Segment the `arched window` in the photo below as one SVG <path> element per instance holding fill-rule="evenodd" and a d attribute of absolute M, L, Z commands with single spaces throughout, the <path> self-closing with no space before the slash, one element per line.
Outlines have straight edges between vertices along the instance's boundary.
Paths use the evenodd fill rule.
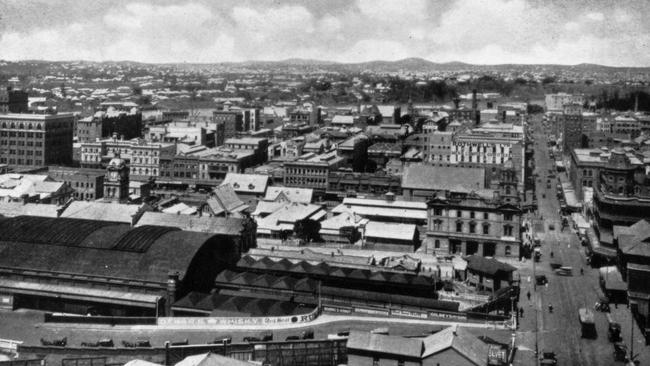
<path fill-rule="evenodd" d="M 510 256 L 512 254 L 511 249 L 511 245 L 510 247 L 509 245 L 505 247 L 505 256 Z"/>
<path fill-rule="evenodd" d="M 2 124 L 2 128 L 7 128 L 7 126 L 6 122 L 3 122 Z"/>
<path fill-rule="evenodd" d="M 11 123 L 11 128 L 15 128 L 15 126 L 16 126 L 14 122 Z"/>
<path fill-rule="evenodd" d="M 619 187 L 618 192 L 618 193 L 622 195 L 624 193 L 624 189 L 623 187 Z"/>
<path fill-rule="evenodd" d="M 462 232 L 463 226 L 463 225 L 462 221 L 457 221 L 456 224 L 456 232 Z"/>
<path fill-rule="evenodd" d="M 31 129 L 33 128 L 33 126 L 30 122 L 28 125 L 28 129 L 32 130 Z"/>
<path fill-rule="evenodd" d="M 22 123 L 19 124 L 19 129 L 24 129 L 24 124 Z"/>

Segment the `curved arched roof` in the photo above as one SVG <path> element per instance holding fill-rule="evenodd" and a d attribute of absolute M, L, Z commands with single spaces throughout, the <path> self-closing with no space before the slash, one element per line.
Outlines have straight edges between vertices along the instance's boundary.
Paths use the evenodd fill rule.
<path fill-rule="evenodd" d="M 21 216 L 0 221 L 0 267 L 91 275 L 139 281 L 166 282 L 169 272 L 179 272 L 183 278 L 197 252 L 208 242 L 216 242 L 214 234 L 182 231 L 177 228 L 149 226 L 132 228 L 128 225 L 70 218 L 47 218 Z"/>

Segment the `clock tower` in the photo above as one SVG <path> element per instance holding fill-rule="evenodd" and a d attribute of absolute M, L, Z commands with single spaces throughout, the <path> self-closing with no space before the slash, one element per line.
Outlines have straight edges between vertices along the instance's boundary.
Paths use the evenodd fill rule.
<path fill-rule="evenodd" d="M 108 164 L 107 170 L 104 182 L 104 200 L 107 201 L 122 202 L 128 200 L 129 184 L 129 171 L 125 161 L 118 156 L 117 154 Z"/>

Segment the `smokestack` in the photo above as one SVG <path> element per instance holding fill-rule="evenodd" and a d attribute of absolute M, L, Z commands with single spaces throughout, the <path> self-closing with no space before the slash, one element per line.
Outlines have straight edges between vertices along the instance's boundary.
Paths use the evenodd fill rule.
<path fill-rule="evenodd" d="M 473 89 L 472 92 L 472 109 L 476 111 L 478 109 L 477 100 L 477 89 Z"/>
<path fill-rule="evenodd" d="M 478 125 L 479 123 L 479 115 L 478 108 L 477 95 L 477 91 L 478 90 L 474 89 L 472 91 L 472 111 L 475 123 Z"/>

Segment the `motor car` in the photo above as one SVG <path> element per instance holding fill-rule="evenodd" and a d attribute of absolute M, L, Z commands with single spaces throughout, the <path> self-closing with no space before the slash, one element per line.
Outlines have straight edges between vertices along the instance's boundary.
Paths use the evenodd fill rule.
<path fill-rule="evenodd" d="M 543 286 L 547 284 L 548 282 L 548 280 L 546 276 L 544 275 L 536 275 L 535 278 L 536 284 L 540 286 Z"/>

